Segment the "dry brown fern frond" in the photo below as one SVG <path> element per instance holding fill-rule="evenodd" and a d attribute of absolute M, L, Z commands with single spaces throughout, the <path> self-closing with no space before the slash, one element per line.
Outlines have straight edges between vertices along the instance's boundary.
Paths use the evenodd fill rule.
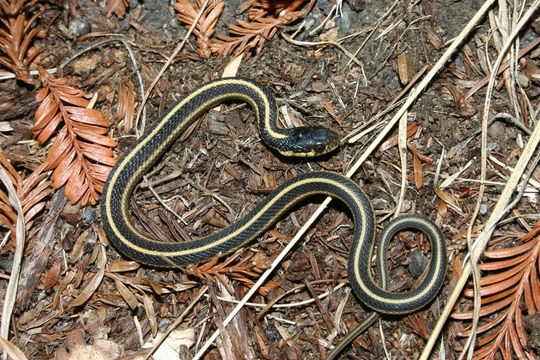
<path fill-rule="evenodd" d="M 52 179 L 54 188 L 59 188 L 65 185 L 65 195 L 73 203 L 80 201 L 84 207 L 88 204 L 95 205 L 98 199 L 108 175 L 115 162 L 112 149 L 117 143 L 106 135 L 110 125 L 99 110 L 87 108 L 89 101 L 84 98 L 84 92 L 69 85 L 65 78 L 56 78 L 40 68 L 40 77 L 43 87 L 37 95 L 36 99 L 40 104 L 35 114 L 35 123 L 33 131 L 40 143 L 45 143 L 56 131 L 56 137 L 48 153 L 46 161 L 49 165 L 46 170 L 53 170 Z"/>
<path fill-rule="evenodd" d="M 477 334 L 484 334 L 475 345 L 475 359 L 494 359 L 501 356 L 507 360 L 516 357 L 522 359 L 536 359 L 537 355 L 528 346 L 528 336 L 524 322 L 524 315 L 532 314 L 540 310 L 540 285 L 539 281 L 540 251 L 540 221 L 522 240 L 523 244 L 510 248 L 485 251 L 484 256 L 488 261 L 478 266 L 481 270 L 487 272 L 482 278 L 480 284 L 481 305 L 480 316 L 483 320 L 477 330 Z M 472 319 L 472 311 L 452 314 L 453 319 L 468 320 Z M 469 289 L 464 292 L 467 297 L 473 297 L 473 290 Z M 465 330 L 459 335 L 464 336 L 469 336 L 470 330 Z"/>
<path fill-rule="evenodd" d="M 211 56 L 210 43 L 210 38 L 214 35 L 217 22 L 223 10 L 225 3 L 223 0 L 213 0 L 208 5 L 200 17 L 192 32 L 197 37 L 198 53 L 202 58 L 207 58 Z M 204 1 L 202 0 L 196 0 L 195 4 L 187 0 L 178 0 L 173 5 L 178 14 L 179 20 L 185 24 L 186 28 L 190 29 L 203 5 Z"/>
<path fill-rule="evenodd" d="M 129 4 L 129 0 L 108 0 L 105 9 L 107 13 L 106 17 L 109 17 L 114 13 L 118 18 L 123 19 L 125 16 L 127 8 Z"/>
<path fill-rule="evenodd" d="M 15 16 L 21 13 L 29 8 L 38 2 L 40 0 L 0 0 L 0 10 L 3 15 L 11 16 Z"/>
<path fill-rule="evenodd" d="M 273 17 L 258 17 L 250 22 L 242 20 L 237 20 L 237 24 L 229 24 L 229 32 L 230 36 L 224 35 L 217 35 L 217 39 L 214 38 L 210 46 L 212 51 L 223 57 L 231 54 L 235 52 L 238 54 L 243 53 L 247 55 L 251 53 L 259 53 L 262 49 L 266 41 L 272 38 L 276 33 L 279 26 L 287 25 L 295 21 L 305 13 L 302 11 L 286 12 L 283 16 L 275 18 Z"/>
<path fill-rule="evenodd" d="M 218 279 L 221 283 L 225 284 L 226 282 L 222 280 L 222 276 L 228 276 L 250 287 L 256 282 L 251 279 L 258 278 L 264 269 L 258 266 L 261 261 L 255 261 L 251 255 L 237 261 L 238 256 L 244 252 L 239 250 L 220 263 L 220 257 L 216 256 L 206 263 L 197 264 L 190 268 L 190 272 L 197 277 L 213 280 Z M 258 289 L 261 295 L 267 295 L 273 288 L 276 284 L 272 282 L 268 282 L 267 284 Z"/>
<path fill-rule="evenodd" d="M 4 189 L 0 189 L 0 222 L 4 223 L 11 232 L 11 236 L 14 241 L 15 233 L 15 226 L 17 219 L 17 212 L 12 206 L 9 200 L 9 195 Z M 1 151 L 0 153 L 0 162 L 6 171 L 13 185 L 16 189 L 22 187 L 22 179 L 18 172 L 14 168 Z"/>
<path fill-rule="evenodd" d="M 248 11 L 248 16 L 250 20 L 252 20 L 262 16 L 279 16 L 283 10 L 289 12 L 294 11 L 302 7 L 308 0 L 261 0 L 255 1 L 251 0 L 244 3 L 240 8 L 240 12 L 244 12 L 244 9 Z M 305 13 L 309 13 L 312 9 L 315 3 L 315 0 L 310 0 L 310 3 Z"/>
<path fill-rule="evenodd" d="M 193 31 L 197 38 L 199 56 L 206 58 L 215 53 L 223 57 L 236 52 L 237 54 L 244 53 L 249 56 L 251 52 L 259 53 L 267 40 L 271 39 L 276 33 L 279 26 L 291 24 L 311 10 L 316 1 L 312 0 L 305 11 L 295 11 L 305 4 L 308 0 L 301 0 L 257 1 L 249 0 L 240 6 L 240 12 L 247 11 L 250 21 L 238 20 L 236 24 L 229 24 L 229 35 L 217 35 L 217 38 L 211 38 L 215 31 L 216 24 L 225 4 L 223 0 L 214 0 L 203 12 Z M 188 0 L 177 0 L 174 6 L 179 13 L 179 19 L 186 24 L 187 29 L 191 27 L 202 7 L 203 1 L 198 0 L 194 3 Z"/>
<path fill-rule="evenodd" d="M 24 222 L 26 231 L 30 230 L 33 224 L 34 217 L 42 211 L 46 204 L 45 200 L 52 190 L 51 183 L 45 170 L 48 164 L 44 163 L 35 169 L 30 175 L 23 179 L 22 175 L 19 173 L 7 159 L 3 152 L 0 152 L 0 163 L 4 168 L 10 177 L 22 206 L 24 217 Z M 3 189 L 0 189 L 0 221 L 4 223 L 11 232 L 13 246 L 15 239 L 15 226 L 17 219 L 17 214 L 9 202 L 8 195 Z M 10 247 L 1 250 L 6 252 Z"/>
<path fill-rule="evenodd" d="M 261 1 L 248 1 L 240 8 L 244 9 L 249 5 L 249 9 L 247 9 L 248 17 L 251 21 L 237 20 L 237 24 L 229 24 L 229 36 L 217 35 L 217 39 L 213 39 L 211 46 L 211 50 L 221 56 L 227 56 L 235 52 L 238 54 L 243 53 L 249 56 L 252 53 L 258 54 L 262 49 L 266 41 L 270 39 L 276 34 L 278 27 L 291 24 L 312 10 L 315 0 L 310 0 L 310 3 L 305 10 L 297 10 L 305 4 L 308 0 L 287 0 L 271 1 L 263 0 Z"/>
<path fill-rule="evenodd" d="M 0 28 L 0 51 L 5 55 L 0 57 L 0 64 L 14 72 L 18 79 L 27 83 L 32 83 L 33 81 L 29 74 L 29 66 L 35 61 L 40 52 L 36 47 L 31 45 L 35 37 L 40 35 L 40 29 L 33 26 L 40 13 L 35 14 L 28 20 L 24 12 L 12 16 L 6 14 L 6 10 L 11 12 L 16 11 L 17 7 L 9 8 L 6 2 L 2 2 L 2 11 L 4 12 L 0 18 L 2 26 Z"/>
<path fill-rule="evenodd" d="M 125 82 L 121 80 L 119 85 L 118 94 L 118 100 L 117 111 L 114 115 L 114 119 L 122 121 L 119 126 L 123 127 L 125 133 L 130 133 L 133 129 L 134 125 L 135 109 L 136 108 L 135 101 L 135 97 L 134 84 L 130 81 Z"/>

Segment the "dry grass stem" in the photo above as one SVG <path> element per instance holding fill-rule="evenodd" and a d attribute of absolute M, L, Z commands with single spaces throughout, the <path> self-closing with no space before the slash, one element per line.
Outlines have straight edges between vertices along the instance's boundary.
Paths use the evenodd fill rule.
<path fill-rule="evenodd" d="M 24 250 L 25 240 L 25 233 L 24 214 L 22 206 L 16 190 L 9 175 L 3 165 L 0 165 L 0 179 L 4 185 L 8 192 L 9 201 L 16 213 L 15 233 L 16 245 L 15 252 L 13 256 L 13 263 L 11 269 L 11 275 L 7 287 L 3 305 L 0 332 L 0 338 L 8 340 L 11 321 L 12 316 L 18 289 L 19 278 Z M 7 359 L 7 352 L 5 352 L 2 358 Z M 15 348 L 14 351 L 19 350 Z M 10 345 L 6 343 L 5 345 Z"/>
<path fill-rule="evenodd" d="M 398 128 L 398 149 L 400 158 L 401 170 L 401 179 L 400 192 L 399 194 L 396 208 L 394 212 L 394 218 L 398 216 L 401 212 L 402 205 L 404 200 L 405 194 L 407 187 L 407 134 L 407 128 L 408 112 L 405 112 L 399 121 Z"/>
<path fill-rule="evenodd" d="M 284 39 L 292 44 L 299 46 L 322 46 L 329 45 L 337 47 L 340 50 L 353 62 L 362 67 L 364 66 L 360 60 L 359 60 L 343 46 L 342 46 L 338 40 L 337 42 L 331 41 L 321 41 L 315 42 L 301 41 L 293 39 L 283 32 L 280 32 L 280 34 Z"/>
<path fill-rule="evenodd" d="M 14 360 L 27 360 L 27 358 L 21 350 L 15 345 L 11 342 L 4 339 L 4 338 L 0 337 L 0 350 L 4 350 L 4 354 L 3 357 L 7 357 L 8 356 Z"/>

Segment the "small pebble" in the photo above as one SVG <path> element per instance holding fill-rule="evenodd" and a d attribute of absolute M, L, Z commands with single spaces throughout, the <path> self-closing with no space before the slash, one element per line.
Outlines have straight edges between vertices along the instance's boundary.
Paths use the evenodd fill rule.
<path fill-rule="evenodd" d="M 480 213 L 483 215 L 487 214 L 488 210 L 488 205 L 484 203 L 483 202 L 480 206 Z"/>
<path fill-rule="evenodd" d="M 68 30 L 71 35 L 78 36 L 86 34 L 90 32 L 91 32 L 91 24 L 89 20 L 83 17 L 79 17 L 81 18 L 75 18 L 70 22 Z"/>
<path fill-rule="evenodd" d="M 11 270 L 13 266 L 13 260 L 9 259 L 4 259 L 0 260 L 0 269 L 1 269 L 8 274 L 11 274 Z"/>
<path fill-rule="evenodd" d="M 273 323 L 269 322 L 266 326 L 265 325 L 264 332 L 266 336 L 269 341 L 276 341 L 281 340 L 281 336 L 279 332 Z"/>
<path fill-rule="evenodd" d="M 165 332 L 168 328 L 171 322 L 169 319 L 162 319 L 159 323 L 158 328 L 159 332 Z"/>
<path fill-rule="evenodd" d="M 424 255 L 423 252 L 417 250 L 410 253 L 410 260 L 409 264 L 408 269 L 410 273 L 415 279 L 421 276 L 425 268 L 429 262 L 429 258 Z"/>
<path fill-rule="evenodd" d="M 488 141 L 487 146 L 488 151 L 492 151 L 496 149 L 497 149 L 498 145 L 498 143 L 496 142 L 489 142 Z"/>
<path fill-rule="evenodd" d="M 84 208 L 84 209 L 82 213 L 81 220 L 82 225 L 86 227 L 94 223 L 96 219 L 96 212 L 95 208 L 88 207 Z"/>
<path fill-rule="evenodd" d="M 340 30 L 341 35 L 342 34 L 347 35 L 351 33 L 352 19 L 351 10 L 347 2 L 343 4 L 341 13 L 336 22 Z"/>

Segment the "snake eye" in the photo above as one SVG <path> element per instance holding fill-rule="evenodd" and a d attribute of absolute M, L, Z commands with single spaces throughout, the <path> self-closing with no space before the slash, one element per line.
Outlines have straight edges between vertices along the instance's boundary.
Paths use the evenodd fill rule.
<path fill-rule="evenodd" d="M 326 147 L 324 145 L 320 144 L 318 145 L 316 145 L 313 150 L 316 152 L 314 153 L 321 154 L 325 153 L 326 149 Z"/>

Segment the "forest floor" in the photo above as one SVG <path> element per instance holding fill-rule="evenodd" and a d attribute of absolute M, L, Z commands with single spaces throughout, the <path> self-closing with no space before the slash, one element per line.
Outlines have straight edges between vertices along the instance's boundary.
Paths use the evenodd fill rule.
<path fill-rule="evenodd" d="M 278 185 L 299 174 L 321 169 L 346 174 L 365 153 L 369 156 L 352 176 L 372 200 L 379 232 L 395 214 L 415 213 L 430 219 L 439 226 L 446 238 L 448 269 L 444 285 L 436 300 L 416 313 L 401 317 L 383 317 L 344 351 L 339 359 L 418 359 L 459 278 L 470 240 L 474 242 L 491 218 L 539 122 L 538 21 L 527 21 L 503 63 L 507 70 L 498 76 L 491 92 L 487 86 L 495 61 L 515 24 L 533 2 L 508 2 L 505 9 L 494 8 L 472 29 L 398 123 L 406 143 L 399 142 L 397 124 L 379 141 L 380 134 L 484 2 L 462 0 L 412 1 L 317 0 L 310 12 L 308 2 L 276 1 L 281 4 L 301 4 L 297 9 L 282 10 L 280 17 L 295 13 L 296 21 L 275 26 L 275 33 L 258 38 L 257 49 L 246 49 L 233 71 L 239 76 L 257 80 L 275 96 L 284 127 L 316 125 L 331 128 L 343 137 L 340 149 L 315 160 L 283 158 L 261 143 L 254 112 L 243 103 L 227 103 L 196 121 L 149 172 L 132 196 L 131 213 L 142 232 L 164 241 L 183 241 L 211 234 L 237 221 Z M 216 329 L 222 333 L 202 358 L 209 359 L 320 359 L 370 312 L 352 293 L 347 276 L 347 258 L 352 239 L 353 221 L 342 205 L 333 201 L 224 330 L 222 322 L 325 199 L 315 198 L 298 207 L 256 241 L 232 254 L 180 270 L 149 268 L 123 256 L 108 240 L 102 226 L 98 197 L 87 206 L 70 202 L 73 191 L 63 187 L 47 192 L 28 229 L 8 339 L 30 359 L 143 359 L 159 334 L 175 327 L 153 359 L 191 359 Z M 53 76 L 82 91 L 110 124 L 108 131 L 116 159 L 168 108 L 199 85 L 220 77 L 241 46 L 190 37 L 162 74 L 158 74 L 189 31 L 168 1 L 133 1 L 107 16 L 107 7 L 126 2 L 78 0 L 60 6 L 41 1 L 24 10 L 28 15 L 40 12 L 37 22 L 43 34 L 34 40 L 43 69 L 60 69 Z M 0 82 L 2 152 L 23 179 L 52 157 L 63 157 L 54 144 L 55 130 L 40 145 L 32 131 L 39 102 L 35 99 L 42 86 L 35 76 L 32 85 L 8 78 Z M 534 357 L 540 343 L 529 303 L 540 304 L 539 280 L 517 265 L 510 285 L 496 290 L 503 297 L 514 305 L 516 332 L 508 334 L 494 325 L 479 346 L 499 344 L 512 354 L 522 354 L 513 340 L 519 338 L 525 355 Z M 530 167 L 528 187 L 516 187 L 517 202 L 490 238 L 490 250 L 518 246 L 538 221 L 540 168 Z M 404 292 L 415 286 L 429 260 L 430 244 L 421 233 L 403 233 L 391 243 L 387 254 L 391 291 Z M 433 358 L 457 359 L 466 340 L 462 333 L 472 322 L 448 319 Z M 1 257 L 0 297 L 6 297 L 16 245 L 7 234 Z M 227 1 L 216 27 L 217 34 L 226 34 L 228 25 L 249 17 L 237 11 L 244 1 Z M 98 157 L 106 153 L 98 135 L 88 135 Z M 469 310 L 473 301 L 461 297 L 453 311 Z M 143 93 L 156 82 L 140 115 Z M 213 44 L 216 54 L 204 58 L 203 49 Z M 533 290 L 516 294 L 521 283 Z M 34 188 L 48 180 L 41 174 Z M 481 323 L 500 318 L 496 312 Z M 485 354 L 498 352 L 496 345 Z"/>

